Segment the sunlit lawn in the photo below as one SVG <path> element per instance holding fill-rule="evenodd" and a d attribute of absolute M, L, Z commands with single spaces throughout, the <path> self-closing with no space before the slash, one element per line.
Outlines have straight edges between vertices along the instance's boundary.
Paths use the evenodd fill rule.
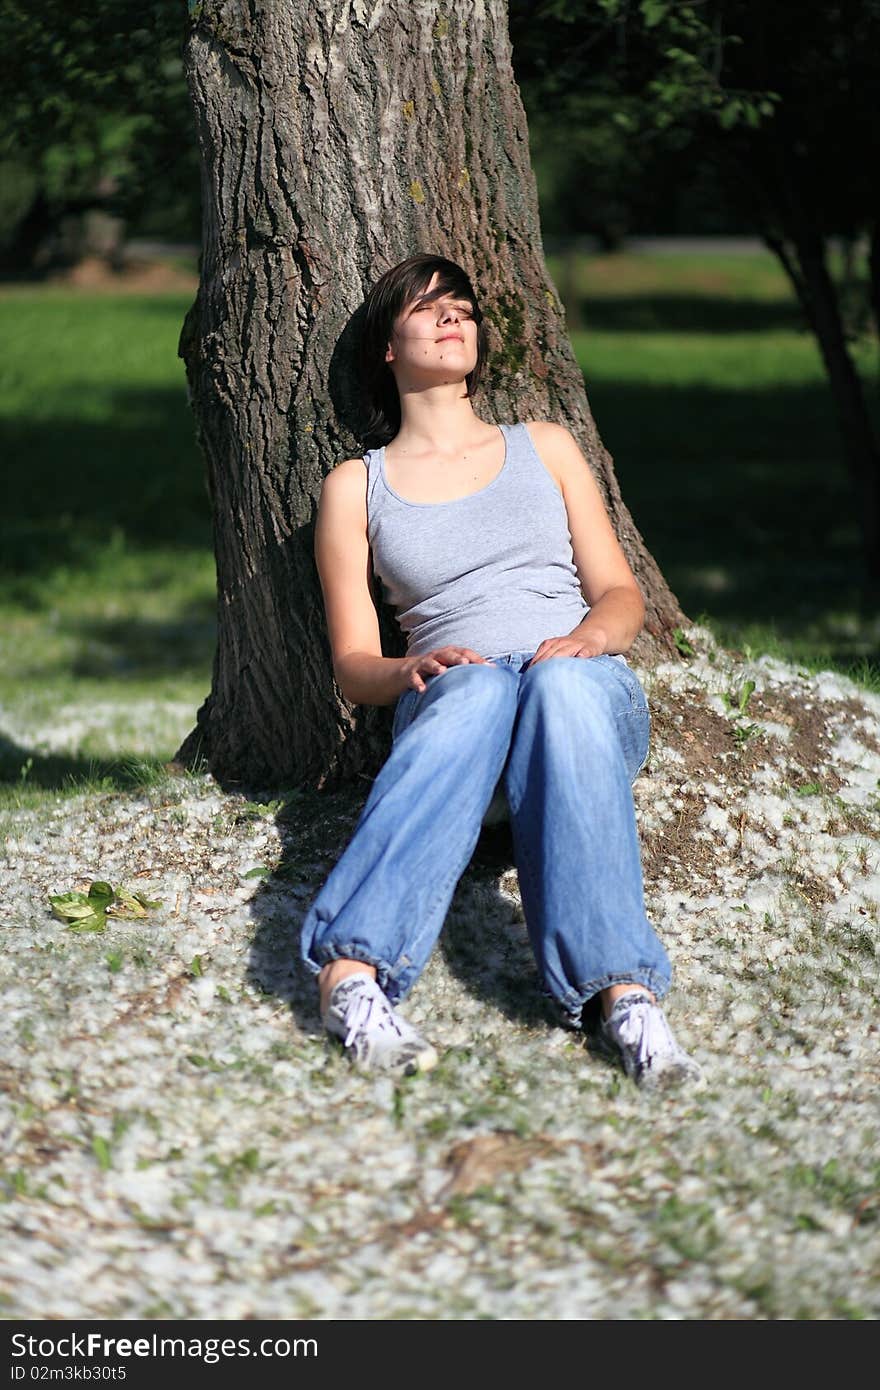
<path fill-rule="evenodd" d="M 857 520 L 818 352 L 771 257 L 688 258 L 626 255 L 585 260 L 578 271 L 583 326 L 572 333 L 593 410 L 636 522 L 689 616 L 708 621 L 728 644 L 773 651 L 805 664 L 849 668 L 862 657 L 878 661 L 877 603 L 862 583 Z M 0 293 L 6 352 L 0 375 L 0 419 L 7 476 L 0 555 L 0 701 L 10 724 L 50 725 L 58 707 L 101 703 L 124 746 L 130 721 L 153 700 L 194 712 L 209 688 L 214 634 L 214 575 L 209 511 L 176 342 L 191 296 L 114 294 L 20 286 Z M 0 773 L 14 799 L 89 773 L 116 786 L 146 777 L 174 752 L 174 736 L 142 729 L 124 767 L 95 733 L 74 756 L 33 756 L 26 742 L 0 738 Z"/>

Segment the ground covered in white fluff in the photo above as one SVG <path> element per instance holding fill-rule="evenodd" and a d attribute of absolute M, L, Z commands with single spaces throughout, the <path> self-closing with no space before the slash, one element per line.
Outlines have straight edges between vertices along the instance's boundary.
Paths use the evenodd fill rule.
<path fill-rule="evenodd" d="M 667 1009 L 682 1043 L 703 1062 L 708 1084 L 700 1091 L 649 1097 L 557 1023 L 538 993 L 514 871 L 482 851 L 459 885 L 438 951 L 404 1008 L 444 1053 L 434 1073 L 400 1081 L 356 1074 L 320 1028 L 312 983 L 297 966 L 297 932 L 305 909 L 352 830 L 358 807 L 352 796 L 294 798 L 283 812 L 223 794 L 210 777 L 173 778 L 138 795 L 95 795 L 19 816 L 4 838 L 0 887 L 4 909 L 0 1307 L 7 1318 L 858 1318 L 880 1314 L 880 1136 L 877 957 L 880 916 L 880 699 L 831 674 L 809 677 L 769 657 L 744 663 L 715 648 L 704 629 L 688 630 L 696 655 L 642 673 L 653 715 L 652 754 L 635 787 L 649 915 L 671 953 L 677 979 Z M 142 922 L 111 921 L 103 934 L 74 934 L 51 915 L 47 897 L 101 879 L 162 901 Z M 66 711 L 69 728 L 87 726 L 87 712 Z"/>

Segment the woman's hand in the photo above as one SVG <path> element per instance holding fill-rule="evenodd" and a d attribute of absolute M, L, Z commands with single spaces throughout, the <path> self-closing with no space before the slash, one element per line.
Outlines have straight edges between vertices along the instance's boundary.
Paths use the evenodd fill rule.
<path fill-rule="evenodd" d="M 426 690 L 425 678 L 441 674 L 450 666 L 470 663 L 493 664 L 472 649 L 463 647 L 447 646 L 422 655 L 405 658 L 401 667 L 404 682 L 403 690 L 413 688 L 421 693 Z"/>
<path fill-rule="evenodd" d="M 560 656 L 592 657 L 604 654 L 606 650 L 606 635 L 597 629 L 591 632 L 546 639 L 540 644 L 530 662 L 529 668 L 538 661 Z"/>

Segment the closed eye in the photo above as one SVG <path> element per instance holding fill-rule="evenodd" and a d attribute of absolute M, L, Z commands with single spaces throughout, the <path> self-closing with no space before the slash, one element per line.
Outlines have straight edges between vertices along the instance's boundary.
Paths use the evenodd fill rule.
<path fill-rule="evenodd" d="M 462 316 L 473 317 L 473 308 L 469 305 L 462 304 L 454 306 L 457 312 Z M 418 304 L 414 306 L 412 312 L 419 312 L 423 310 L 429 309 L 433 310 L 436 306 L 436 302 L 430 301 Z"/>

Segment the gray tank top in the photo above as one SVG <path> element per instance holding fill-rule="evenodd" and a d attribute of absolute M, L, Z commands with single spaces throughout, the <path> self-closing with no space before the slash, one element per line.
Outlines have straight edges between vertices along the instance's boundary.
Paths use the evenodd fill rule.
<path fill-rule="evenodd" d="M 469 646 L 485 657 L 536 649 L 544 639 L 569 633 L 589 611 L 577 578 L 564 499 L 537 453 L 525 424 L 500 425 L 507 446 L 500 474 L 478 492 L 443 503 L 414 503 L 401 498 L 389 485 L 384 468 L 384 447 L 366 451 L 368 533 L 374 572 L 406 638 L 408 655 L 422 654 L 445 645 Z"/>

